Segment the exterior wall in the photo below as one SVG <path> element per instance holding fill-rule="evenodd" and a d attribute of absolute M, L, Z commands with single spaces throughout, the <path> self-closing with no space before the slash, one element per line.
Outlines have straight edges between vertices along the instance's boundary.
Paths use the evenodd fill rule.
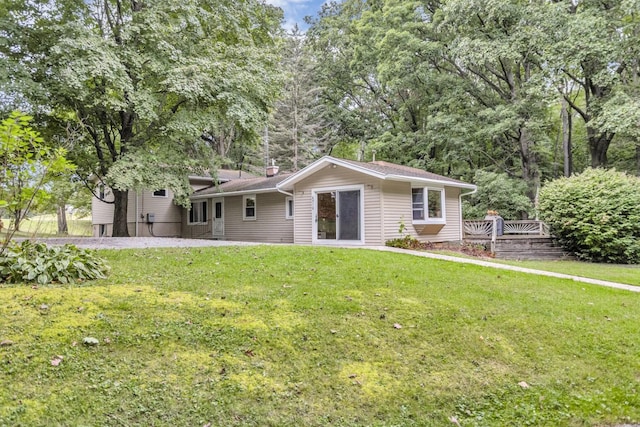
<path fill-rule="evenodd" d="M 380 245 L 384 244 L 382 232 L 381 193 L 381 180 L 351 170 L 340 166 L 334 168 L 327 166 L 305 179 L 295 184 L 294 195 L 294 206 L 295 214 L 294 235 L 296 244 L 312 244 L 313 216 L 313 199 L 312 190 L 319 188 L 327 188 L 354 185 L 364 185 L 364 239 L 366 245 Z"/>
<path fill-rule="evenodd" d="M 382 185 L 383 191 L 383 218 L 384 240 L 402 237 L 399 231 L 401 221 L 405 226 L 405 234 L 409 234 L 421 241 L 428 242 L 460 241 L 460 234 L 461 226 L 460 219 L 461 207 L 459 201 L 460 189 L 452 187 L 445 187 L 445 204 L 446 224 L 436 232 L 430 231 L 421 231 L 421 226 L 413 227 L 412 221 L 411 183 L 384 181 Z"/>
<path fill-rule="evenodd" d="M 139 192 L 129 191 L 127 217 L 128 228 L 130 236 L 136 236 L 136 213 L 138 216 L 138 231 L 137 236 L 147 237 L 151 236 L 162 237 L 173 237 L 181 235 L 181 225 L 182 219 L 181 208 L 173 204 L 173 193 L 168 190 L 168 197 L 153 197 L 153 192 L 145 191 Z M 100 225 L 106 227 L 106 236 L 111 236 L 113 227 L 113 214 L 114 208 L 113 204 L 103 202 L 94 197 L 92 201 L 92 215 L 93 237 L 100 237 Z M 146 221 L 147 213 L 153 213 L 155 217 L 152 229 Z M 106 189 L 106 199 L 113 202 L 113 196 L 110 189 Z M 137 213 L 136 210 L 136 200 L 137 202 Z"/>
<path fill-rule="evenodd" d="M 213 214 L 214 212 L 212 199 L 206 199 L 207 205 L 207 220 L 206 224 L 194 224 L 192 225 L 188 224 L 189 212 L 186 208 L 181 208 L 181 228 L 182 232 L 181 237 L 186 238 L 194 238 L 209 239 L 213 238 Z"/>
<path fill-rule="evenodd" d="M 285 201 L 287 196 L 278 192 L 256 194 L 256 220 L 243 220 L 243 196 L 228 196 L 224 198 L 224 216 L 225 240 L 262 242 L 269 243 L 293 243 L 293 220 L 285 218 L 286 210 Z"/>

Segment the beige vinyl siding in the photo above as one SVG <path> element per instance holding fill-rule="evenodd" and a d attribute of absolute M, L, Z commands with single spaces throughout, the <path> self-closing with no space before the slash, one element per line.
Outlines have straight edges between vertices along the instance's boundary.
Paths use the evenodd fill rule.
<path fill-rule="evenodd" d="M 403 236 L 399 233 L 400 223 L 403 222 L 405 226 L 405 234 L 408 233 L 415 237 L 419 237 L 412 225 L 412 216 L 413 218 L 411 199 L 411 184 L 407 182 L 385 181 L 382 184 L 383 191 L 382 195 L 383 213 L 383 232 L 385 241 Z"/>
<path fill-rule="evenodd" d="M 153 235 L 160 237 L 172 237 L 181 235 L 181 208 L 173 204 L 173 193 L 168 190 L 168 197 L 153 197 L 153 192 L 149 191 L 138 192 L 131 190 L 128 193 L 127 221 L 129 234 L 136 237 L 136 216 L 138 225 L 138 236 L 146 237 L 151 236 L 151 231 L 146 222 L 147 213 L 153 213 L 155 217 L 153 228 Z M 108 236 L 112 236 L 112 230 L 114 206 L 112 203 L 105 203 L 94 197 L 92 201 L 92 220 L 94 236 L 98 236 L 100 223 L 108 226 L 107 231 Z M 110 189 L 106 189 L 107 200 L 113 201 L 113 195 Z"/>
<path fill-rule="evenodd" d="M 385 241 L 391 239 L 401 237 L 399 230 L 400 222 L 403 221 L 405 225 L 405 232 L 422 241 L 429 242 L 460 241 L 460 212 L 459 199 L 460 189 L 452 187 L 445 187 L 445 204 L 446 224 L 437 233 L 431 234 L 419 234 L 416 229 L 412 224 L 411 185 L 410 183 L 388 181 L 383 183 L 383 204 L 384 220 L 383 224 Z"/>
<path fill-rule="evenodd" d="M 182 223 L 182 232 L 181 237 L 186 238 L 196 238 L 209 239 L 213 238 L 213 203 L 211 199 L 206 199 L 207 205 L 207 220 L 206 224 L 188 224 L 189 212 L 186 208 L 181 208 L 182 212 L 181 225 Z"/>
<path fill-rule="evenodd" d="M 294 196 L 295 222 L 294 229 L 295 243 L 302 244 L 312 244 L 313 216 L 313 201 L 312 190 L 322 188 L 332 188 L 355 185 L 364 185 L 364 232 L 366 245 L 383 245 L 381 221 L 381 203 L 380 190 L 381 180 L 340 166 L 334 168 L 327 166 L 295 185 Z"/>
<path fill-rule="evenodd" d="M 243 196 L 228 196 L 224 198 L 224 212 L 225 240 L 262 242 L 269 243 L 293 243 L 293 220 L 285 218 L 285 195 L 277 192 L 256 194 L 256 220 L 243 220 Z"/>

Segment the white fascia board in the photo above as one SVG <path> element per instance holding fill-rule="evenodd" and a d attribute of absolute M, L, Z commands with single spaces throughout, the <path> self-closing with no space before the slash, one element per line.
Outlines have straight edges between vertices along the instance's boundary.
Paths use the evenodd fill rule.
<path fill-rule="evenodd" d="M 466 189 L 475 190 L 478 188 L 472 184 L 462 183 L 458 183 L 449 181 L 433 179 L 415 177 L 411 177 L 399 175 L 386 175 L 383 179 L 394 181 L 398 181 L 416 183 L 430 185 L 435 185 L 441 187 L 447 186 L 448 187 L 462 188 Z"/>
<path fill-rule="evenodd" d="M 245 195 L 250 194 L 273 193 L 280 191 L 276 188 L 266 188 L 268 189 L 247 190 L 227 192 L 216 193 L 203 195 L 199 195 L 191 196 L 189 200 L 196 200 L 213 198 L 217 198 L 229 196 Z"/>
<path fill-rule="evenodd" d="M 378 178 L 384 179 L 385 175 L 373 171 L 366 168 L 363 168 L 330 156 L 324 156 L 295 174 L 281 182 L 277 186 L 278 189 L 284 189 L 289 188 L 291 189 L 294 184 L 316 172 L 318 170 L 330 164 L 334 164 L 355 171 Z"/>

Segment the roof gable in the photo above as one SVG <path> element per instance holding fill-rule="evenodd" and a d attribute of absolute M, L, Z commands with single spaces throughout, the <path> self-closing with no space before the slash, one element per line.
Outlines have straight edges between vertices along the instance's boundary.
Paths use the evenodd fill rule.
<path fill-rule="evenodd" d="M 403 181 L 471 189 L 476 189 L 475 185 L 471 184 L 415 168 L 382 161 L 377 161 L 368 163 L 336 158 L 329 156 L 325 156 L 278 184 L 278 188 L 286 190 L 291 190 L 294 184 L 304 179 L 325 167 L 332 164 L 344 167 L 354 171 L 358 172 L 384 180 L 399 181 Z"/>

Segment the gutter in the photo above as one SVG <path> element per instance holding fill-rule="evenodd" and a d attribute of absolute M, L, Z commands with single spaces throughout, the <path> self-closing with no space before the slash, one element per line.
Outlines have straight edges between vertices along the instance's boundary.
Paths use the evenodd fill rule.
<path fill-rule="evenodd" d="M 465 196 L 474 194 L 478 191 L 477 186 L 473 186 L 473 187 L 472 191 L 464 193 L 462 191 L 459 196 L 459 201 L 460 211 L 459 215 L 460 233 L 460 242 L 462 242 L 464 238 L 464 229 L 462 211 L 462 197 Z"/>
<path fill-rule="evenodd" d="M 285 195 L 290 197 L 294 197 L 294 194 L 292 193 L 287 192 L 283 190 L 278 186 L 276 186 L 276 190 L 281 193 Z"/>
<path fill-rule="evenodd" d="M 272 187 L 273 188 L 262 189 L 246 190 L 225 192 L 213 193 L 201 195 L 190 196 L 189 200 L 194 200 L 215 198 L 228 196 L 232 196 L 252 194 L 270 193 L 271 192 L 280 191 L 276 188 Z"/>

